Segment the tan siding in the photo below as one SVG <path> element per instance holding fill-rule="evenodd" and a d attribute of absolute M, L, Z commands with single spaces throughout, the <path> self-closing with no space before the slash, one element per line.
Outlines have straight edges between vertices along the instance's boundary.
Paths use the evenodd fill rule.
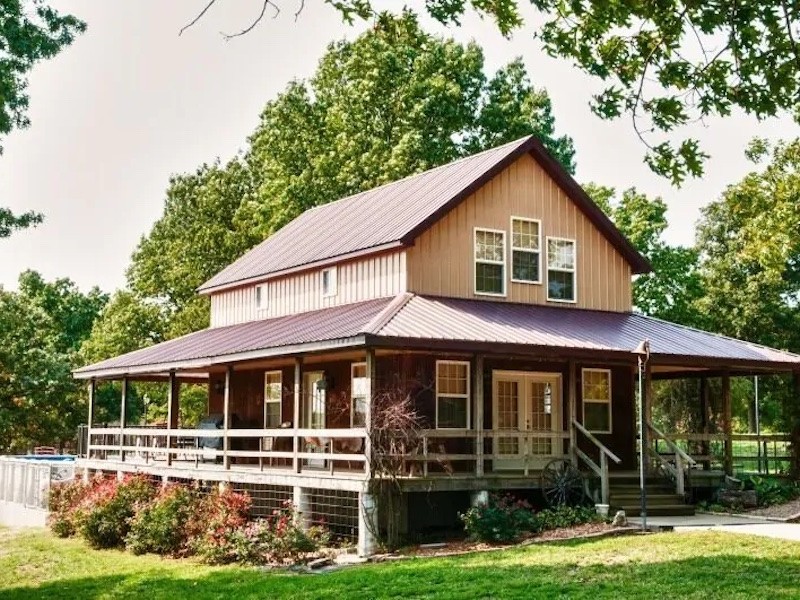
<path fill-rule="evenodd" d="M 527 154 L 490 181 L 420 236 L 408 251 L 407 288 L 412 292 L 453 297 L 476 298 L 491 301 L 503 301 L 620 311 L 631 310 L 631 268 L 621 255 L 533 159 Z M 474 295 L 473 227 L 484 227 L 506 231 L 506 261 L 507 297 Z M 542 284 L 511 283 L 510 279 L 511 257 L 510 219 L 512 215 L 542 220 Z M 546 298 L 546 269 L 545 240 L 546 236 L 576 239 L 577 245 L 577 304 L 548 302 Z"/>
<path fill-rule="evenodd" d="M 255 284 L 211 295 L 211 327 L 218 327 L 255 320 L 282 316 L 383 297 L 393 296 L 406 291 L 406 251 L 398 251 L 338 264 L 338 283 L 336 296 L 322 297 L 321 269 L 310 271 L 268 281 L 268 309 L 258 311 L 256 304 Z"/>

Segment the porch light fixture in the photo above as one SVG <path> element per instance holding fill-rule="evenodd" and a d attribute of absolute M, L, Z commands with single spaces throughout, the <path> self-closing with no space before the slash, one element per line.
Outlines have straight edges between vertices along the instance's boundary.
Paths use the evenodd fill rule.
<path fill-rule="evenodd" d="M 547 383 L 545 388 L 544 395 L 544 414 L 549 415 L 552 413 L 552 392 L 550 383 Z"/>
<path fill-rule="evenodd" d="M 316 387 L 318 391 L 325 391 L 333 388 L 334 384 L 333 378 L 328 374 L 324 374 L 323 377 L 316 382 Z"/>
<path fill-rule="evenodd" d="M 643 411 L 644 401 L 643 373 L 650 357 L 650 344 L 649 340 L 645 339 L 634 349 L 633 353 L 637 355 L 638 371 L 638 400 L 639 422 L 639 438 L 640 442 L 639 463 L 640 494 L 641 506 L 642 530 L 647 530 L 646 490 L 645 475 L 645 416 Z"/>

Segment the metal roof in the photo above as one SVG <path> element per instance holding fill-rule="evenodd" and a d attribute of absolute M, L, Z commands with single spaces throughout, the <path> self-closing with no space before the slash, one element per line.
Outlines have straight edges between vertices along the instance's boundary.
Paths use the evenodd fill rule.
<path fill-rule="evenodd" d="M 348 346 L 381 345 L 426 347 L 506 352 L 512 346 L 562 350 L 564 355 L 581 352 L 581 356 L 619 354 L 631 358 L 632 350 L 644 339 L 650 340 L 653 359 L 662 364 L 685 364 L 687 358 L 702 366 L 723 365 L 745 365 L 776 370 L 800 367 L 800 356 L 786 352 L 634 314 L 475 300 L 441 298 L 402 294 L 394 298 L 386 298 L 260 321 L 208 329 L 79 369 L 74 374 L 80 378 L 115 376 L 134 373 L 155 373 L 174 368 L 201 368 L 238 361 Z"/>
<path fill-rule="evenodd" d="M 417 236 L 524 153 L 529 152 L 630 263 L 636 273 L 650 271 L 650 266 L 573 179 L 533 135 L 506 144 L 388 184 L 308 210 L 200 286 L 199 291 L 209 292 L 303 267 L 367 252 L 413 244 Z"/>

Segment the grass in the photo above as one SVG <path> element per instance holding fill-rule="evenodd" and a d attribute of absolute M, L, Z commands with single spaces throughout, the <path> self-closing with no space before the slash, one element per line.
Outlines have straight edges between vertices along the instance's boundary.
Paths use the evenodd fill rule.
<path fill-rule="evenodd" d="M 800 543 L 711 532 L 639 536 L 535 546 L 449 558 L 418 559 L 355 567 L 328 574 L 302 575 L 237 567 L 209 567 L 185 560 L 169 560 L 154 556 L 136 557 L 120 551 L 91 551 L 81 541 L 56 539 L 46 532 L 0 530 L 0 598 L 7 600 L 43 598 L 51 599 L 135 598 L 139 600 L 229 598 L 454 598 L 659 598 L 800 598 Z"/>

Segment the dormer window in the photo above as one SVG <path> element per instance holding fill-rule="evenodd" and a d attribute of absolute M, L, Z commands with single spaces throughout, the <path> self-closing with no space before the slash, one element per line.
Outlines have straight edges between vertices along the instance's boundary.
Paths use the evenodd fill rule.
<path fill-rule="evenodd" d="M 336 296 L 338 284 L 337 277 L 337 271 L 336 267 L 332 267 L 323 270 L 321 275 L 322 279 L 322 293 L 323 297 L 329 297 Z"/>
<path fill-rule="evenodd" d="M 570 239 L 547 237 L 547 274 L 548 282 L 547 297 L 549 301 L 572 303 L 576 302 L 576 241 Z"/>
<path fill-rule="evenodd" d="M 540 268 L 540 232 L 541 228 L 540 221 L 531 219 L 512 217 L 511 222 L 511 249 L 512 271 L 512 281 L 520 283 L 541 283 Z"/>
<path fill-rule="evenodd" d="M 506 277 L 505 272 L 505 232 L 500 230 L 475 228 L 474 232 L 475 294 L 505 296 Z"/>
<path fill-rule="evenodd" d="M 263 284 L 255 286 L 255 292 L 256 306 L 258 310 L 268 310 L 268 284 Z"/>

